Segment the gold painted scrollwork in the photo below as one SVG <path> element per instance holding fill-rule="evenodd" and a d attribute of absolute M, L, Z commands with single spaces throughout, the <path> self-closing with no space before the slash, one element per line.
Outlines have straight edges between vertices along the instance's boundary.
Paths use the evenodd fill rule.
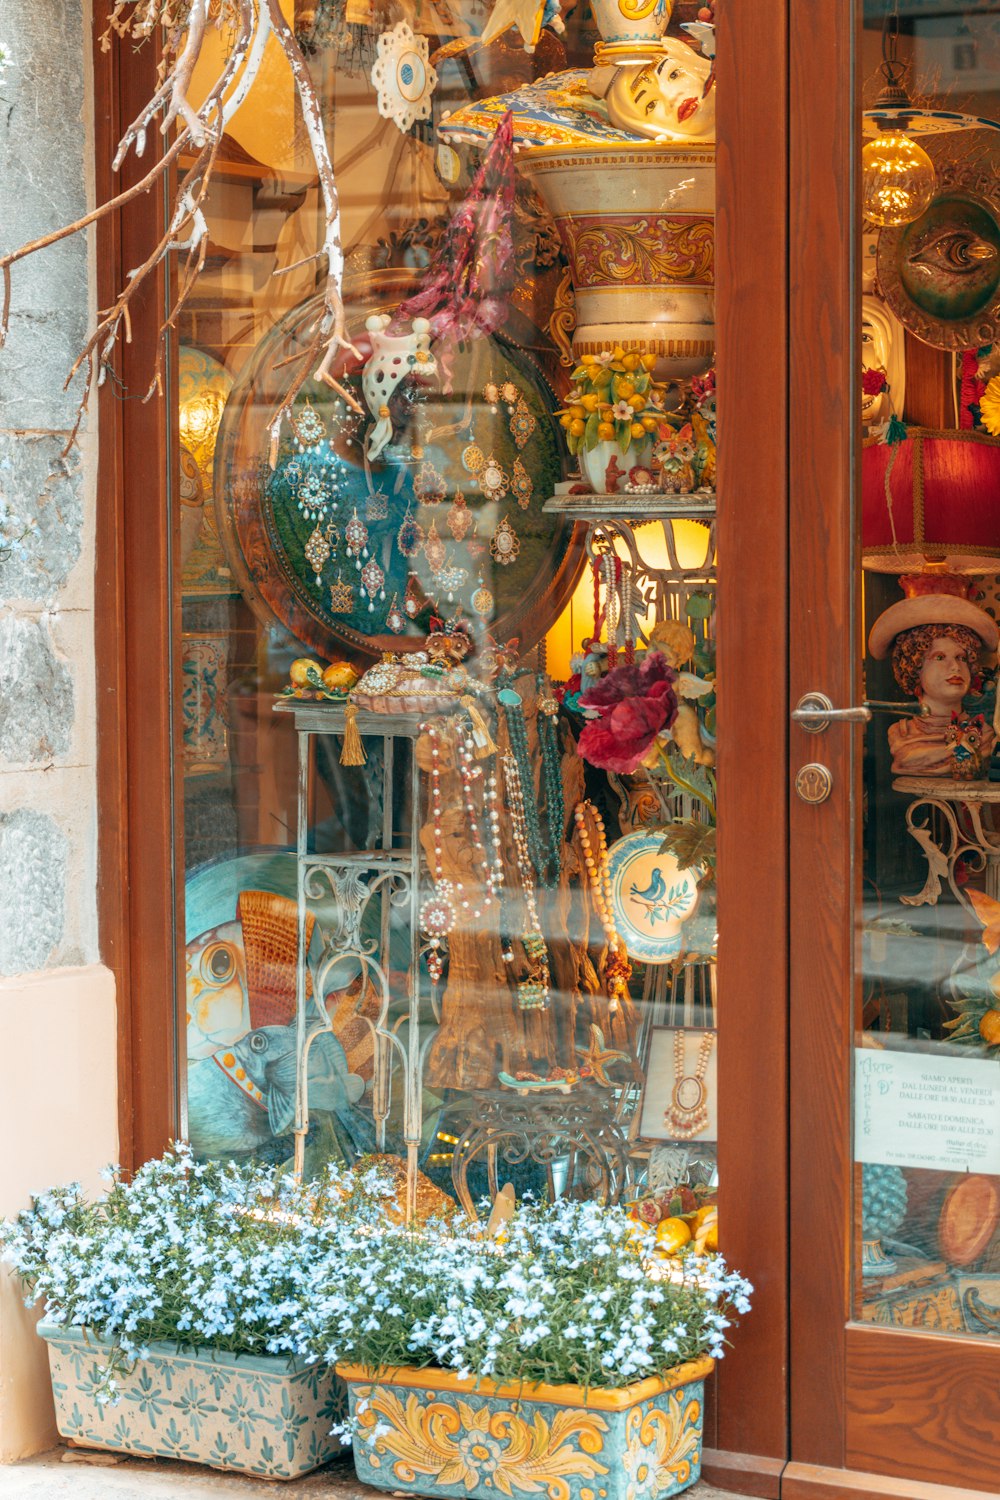
<path fill-rule="evenodd" d="M 571 341 L 577 322 L 576 309 L 571 270 L 568 266 L 564 271 L 556 292 L 553 309 L 548 324 L 548 331 L 559 352 L 561 364 L 569 368 L 574 364 Z"/>

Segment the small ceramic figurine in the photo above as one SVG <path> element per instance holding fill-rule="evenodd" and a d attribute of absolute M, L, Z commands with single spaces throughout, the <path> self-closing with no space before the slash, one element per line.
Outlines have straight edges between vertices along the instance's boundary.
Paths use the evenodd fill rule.
<path fill-rule="evenodd" d="M 365 365 L 362 378 L 362 389 L 366 405 L 376 421 L 368 435 L 367 452 L 370 460 L 375 460 L 394 436 L 390 410 L 390 400 L 406 377 L 416 374 L 422 379 L 429 379 L 437 373 L 437 366 L 430 349 L 430 322 L 425 318 L 413 318 L 410 332 L 391 334 L 387 332 L 392 320 L 387 314 L 369 316 L 366 323 L 372 351 Z"/>
<path fill-rule="evenodd" d="M 951 575 L 916 575 L 899 580 L 909 596 L 884 611 L 876 620 L 869 639 L 870 654 L 879 661 L 891 653 L 894 677 L 905 694 L 919 699 L 920 714 L 891 725 L 888 733 L 894 774 L 972 779 L 980 774 L 997 738 L 991 727 L 963 715 L 963 701 L 970 690 L 982 650 L 995 651 L 998 641 L 997 622 L 969 600 L 967 580 Z M 972 724 L 979 742 L 973 747 L 970 740 Z M 970 771 L 970 762 L 979 759 L 976 771 Z M 936 592 L 922 592 L 931 586 Z"/>
<path fill-rule="evenodd" d="M 946 733 L 946 740 L 950 748 L 950 773 L 953 779 L 972 781 L 982 778 L 984 757 L 984 741 L 986 734 L 985 720 L 982 714 L 974 716 L 953 712 L 951 723 Z"/>
<path fill-rule="evenodd" d="M 654 461 L 659 465 L 661 477 L 661 488 L 664 493 L 690 494 L 695 485 L 693 465 L 695 450 L 694 434 L 690 423 L 686 423 L 677 431 L 666 424 L 662 425 L 660 431 L 661 440 L 654 447 Z"/>

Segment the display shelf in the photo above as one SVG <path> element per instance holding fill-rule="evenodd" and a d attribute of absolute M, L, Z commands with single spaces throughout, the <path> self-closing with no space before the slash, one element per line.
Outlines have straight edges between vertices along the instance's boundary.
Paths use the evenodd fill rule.
<path fill-rule="evenodd" d="M 715 519 L 717 503 L 715 493 L 685 495 L 612 493 L 566 493 L 558 493 L 544 502 L 542 509 L 577 521 L 593 523 L 610 519 L 631 521 L 636 524 L 645 521 L 686 519 L 708 523 Z"/>

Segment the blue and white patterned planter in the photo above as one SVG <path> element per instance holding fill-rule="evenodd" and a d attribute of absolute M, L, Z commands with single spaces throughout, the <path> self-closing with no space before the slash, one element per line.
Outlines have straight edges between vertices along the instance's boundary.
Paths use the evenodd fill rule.
<path fill-rule="evenodd" d="M 237 1355 L 206 1349 L 178 1352 L 174 1344 L 151 1344 L 148 1356 L 118 1380 L 120 1400 L 113 1405 L 96 1400 L 109 1354 L 108 1346 L 81 1329 L 43 1322 L 38 1331 L 47 1344 L 59 1434 L 83 1445 L 146 1457 L 166 1457 L 268 1478 L 292 1479 L 325 1464 L 340 1451 L 341 1441 L 330 1430 L 347 1415 L 344 1384 L 328 1368 L 273 1356 Z"/>
<path fill-rule="evenodd" d="M 705 1379 L 714 1364 L 708 1356 L 622 1389 L 585 1391 L 580 1386 L 498 1386 L 488 1380 L 463 1379 L 438 1369 L 390 1370 L 374 1381 L 359 1366 L 338 1366 L 348 1385 L 354 1442 L 353 1455 L 358 1479 L 379 1489 L 457 1500 L 494 1500 L 501 1493 L 515 1500 L 544 1493 L 552 1500 L 665 1500 L 694 1484 L 700 1476 Z"/>

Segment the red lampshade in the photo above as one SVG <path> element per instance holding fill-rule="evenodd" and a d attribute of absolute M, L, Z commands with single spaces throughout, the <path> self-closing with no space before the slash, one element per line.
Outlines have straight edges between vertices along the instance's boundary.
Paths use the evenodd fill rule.
<path fill-rule="evenodd" d="M 867 443 L 862 456 L 862 566 L 874 572 L 899 573 L 919 571 L 930 560 L 946 560 L 950 572 L 989 574 L 1000 571 L 1000 440 L 977 432 L 960 430 L 940 431 L 911 427 L 907 439 L 899 444 Z"/>

